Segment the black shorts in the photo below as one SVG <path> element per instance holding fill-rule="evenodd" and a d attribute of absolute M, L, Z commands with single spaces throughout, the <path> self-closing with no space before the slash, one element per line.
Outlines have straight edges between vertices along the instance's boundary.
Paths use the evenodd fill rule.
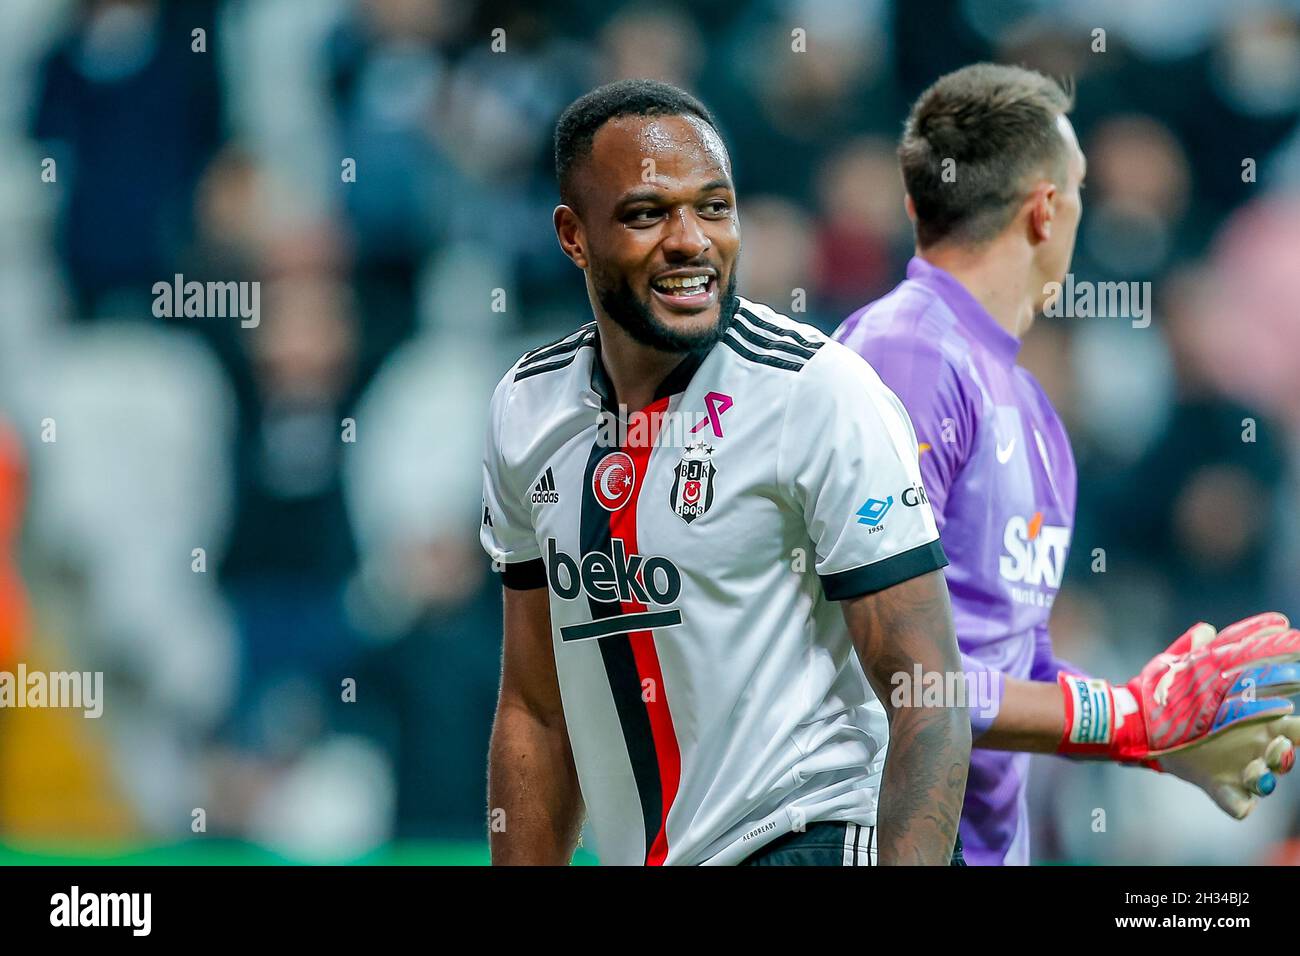
<path fill-rule="evenodd" d="M 791 832 L 769 843 L 744 860 L 739 864 L 751 866 L 877 866 L 877 851 L 875 843 L 875 828 L 842 822 L 817 822 L 808 825 L 802 832 Z M 951 862 L 952 866 L 965 866 L 960 839 L 958 836 Z"/>

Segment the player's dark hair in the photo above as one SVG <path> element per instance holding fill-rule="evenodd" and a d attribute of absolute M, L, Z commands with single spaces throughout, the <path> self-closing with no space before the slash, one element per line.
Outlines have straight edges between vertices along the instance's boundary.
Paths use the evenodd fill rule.
<path fill-rule="evenodd" d="M 980 63 L 942 76 L 916 100 L 908 119 L 897 151 L 905 185 L 916 209 L 916 240 L 922 249 L 943 240 L 977 244 L 993 238 L 1011 221 L 1030 175 L 1065 176 L 1067 149 L 1055 123 L 1058 116 L 1068 113 L 1074 104 L 1071 86 L 1026 68 Z"/>
<path fill-rule="evenodd" d="M 716 120 L 705 106 L 689 93 L 665 83 L 646 79 L 632 79 L 613 82 L 599 87 L 578 98 L 565 109 L 557 122 L 554 135 L 554 150 L 556 174 L 562 201 L 572 206 L 571 179 L 574 168 L 590 151 L 595 135 L 606 122 L 622 116 L 695 116 L 717 131 Z"/>

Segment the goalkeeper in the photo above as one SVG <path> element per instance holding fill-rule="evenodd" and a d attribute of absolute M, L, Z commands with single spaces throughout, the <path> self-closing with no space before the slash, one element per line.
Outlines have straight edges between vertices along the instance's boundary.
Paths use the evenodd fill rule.
<path fill-rule="evenodd" d="M 1056 411 L 1032 376 L 1015 362 L 1022 337 L 1068 269 L 1080 214 L 1086 162 L 1068 117 L 1072 98 L 1059 84 L 1033 71 L 981 63 L 942 77 L 913 105 L 898 152 L 917 244 L 904 283 L 844 322 L 835 337 L 864 356 L 908 409 L 920 444 L 923 487 L 890 490 L 889 507 L 932 507 L 950 563 L 946 573 L 967 686 L 985 691 L 969 704 L 975 739 L 960 830 L 966 861 L 979 865 L 1028 863 L 1026 780 L 1030 751 L 1111 760 L 1162 770 L 1197 784 L 1227 813 L 1242 819 L 1293 765 L 1300 724 L 1285 696 L 1300 690 L 1300 636 L 1280 614 L 1262 614 L 1222 630 L 1196 624 L 1125 685 L 1090 679 L 1054 657 L 1048 634 L 1049 613 L 1064 570 L 1074 517 L 1076 474 L 1068 438 Z"/>

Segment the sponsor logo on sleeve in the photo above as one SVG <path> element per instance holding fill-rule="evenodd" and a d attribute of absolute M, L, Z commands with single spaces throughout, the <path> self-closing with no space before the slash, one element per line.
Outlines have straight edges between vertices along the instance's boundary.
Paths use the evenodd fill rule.
<path fill-rule="evenodd" d="M 856 514 L 859 523 L 868 526 L 873 532 L 881 528 L 881 523 L 888 512 L 894 504 L 894 498 L 891 494 L 886 499 L 870 498 L 859 508 Z"/>

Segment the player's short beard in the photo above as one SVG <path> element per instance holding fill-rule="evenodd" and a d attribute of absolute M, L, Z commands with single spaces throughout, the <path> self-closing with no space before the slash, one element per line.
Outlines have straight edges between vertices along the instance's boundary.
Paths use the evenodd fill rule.
<path fill-rule="evenodd" d="M 593 282 L 600 305 L 607 315 L 640 344 L 667 353 L 681 353 L 705 351 L 718 342 L 732 323 L 739 304 L 735 292 L 737 263 L 733 262 L 727 285 L 720 298 L 718 323 L 708 328 L 689 332 L 679 331 L 657 319 L 647 302 L 638 297 L 625 277 L 609 281 L 598 272 L 593 275 Z"/>

